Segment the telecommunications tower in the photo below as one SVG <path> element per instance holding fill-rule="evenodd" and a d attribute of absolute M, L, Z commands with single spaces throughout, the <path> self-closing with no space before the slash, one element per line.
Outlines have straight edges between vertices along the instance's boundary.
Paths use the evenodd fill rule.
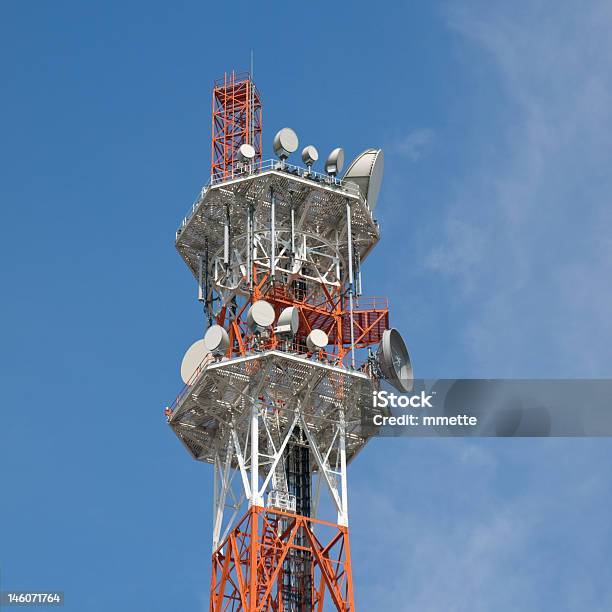
<path fill-rule="evenodd" d="M 210 610 L 284 611 L 355 610 L 348 529 L 347 465 L 372 436 L 372 428 L 363 426 L 365 416 L 374 413 L 372 395 L 384 377 L 403 392 L 412 388 L 412 368 L 401 334 L 390 328 L 387 300 L 362 296 L 362 263 L 381 237 L 373 215 L 383 175 L 383 152 L 369 148 L 356 158 L 340 179 L 345 154 L 341 148 L 334 149 L 326 159 L 323 174 L 312 169 L 319 157 L 315 146 L 306 146 L 301 153 L 303 167 L 286 161 L 299 147 L 295 131 L 283 127 L 272 141 L 276 159 L 262 161 L 262 104 L 250 74 L 230 74 L 213 84 L 212 174 L 176 233 L 176 248 L 196 279 L 198 299 L 203 306 L 206 331 L 186 352 L 180 369 L 185 386 L 166 412 L 168 423 L 194 459 L 213 464 L 214 474 Z M 324 521 L 320 514 L 332 507 L 333 519 Z"/>

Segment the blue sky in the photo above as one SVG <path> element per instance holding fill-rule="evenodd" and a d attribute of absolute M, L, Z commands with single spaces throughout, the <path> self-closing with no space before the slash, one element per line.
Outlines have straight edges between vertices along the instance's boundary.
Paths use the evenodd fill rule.
<path fill-rule="evenodd" d="M 611 375 L 612 182 L 610 177 L 612 76 L 609 66 L 612 11 L 604 2 L 452 2 L 326 5 L 208 6 L 202 2 L 6 2 L 0 8 L 0 168 L 0 223 L 3 276 L 1 378 L 4 414 L 0 431 L 0 587 L 65 590 L 67 611 L 207 609 L 212 469 L 191 460 L 163 421 L 162 409 L 180 389 L 179 364 L 184 350 L 203 330 L 193 281 L 173 247 L 174 231 L 210 171 L 210 83 L 227 69 L 247 69 L 250 50 L 255 50 L 255 78 L 264 101 L 264 143 L 269 154 L 274 131 L 288 124 L 322 152 L 343 145 L 349 158 L 372 145 L 386 151 L 386 176 L 377 211 L 384 238 L 364 266 L 364 293 L 390 297 L 393 322 L 407 338 L 418 376 L 606 377 Z M 350 468 L 351 523 L 357 598 L 362 609 L 428 610 L 611 610 L 610 445 L 609 440 L 374 440 Z"/>

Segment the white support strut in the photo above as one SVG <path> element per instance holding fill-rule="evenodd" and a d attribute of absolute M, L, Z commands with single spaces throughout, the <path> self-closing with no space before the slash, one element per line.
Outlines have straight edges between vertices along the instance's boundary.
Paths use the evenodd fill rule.
<path fill-rule="evenodd" d="M 340 460 L 341 497 L 341 505 L 342 507 L 338 514 L 338 524 L 345 526 L 348 526 L 348 498 L 347 475 L 346 448 L 346 426 L 344 409 L 340 408 L 340 421 L 338 425 L 339 440 Z"/>
<path fill-rule="evenodd" d="M 220 542 L 219 538 L 221 530 L 225 504 L 230 481 L 231 460 L 233 452 L 233 448 L 232 441 L 228 441 L 228 446 L 222 472 L 220 486 L 220 490 L 215 487 L 215 496 L 214 503 L 215 509 L 214 518 L 213 535 L 212 550 L 216 550 Z M 218 483 L 217 471 L 221 471 L 217 460 L 215 467 L 215 474 L 216 486 Z"/>
<path fill-rule="evenodd" d="M 257 401 L 251 401 L 251 461 L 250 465 L 251 471 L 250 501 L 249 506 L 263 506 L 263 501 L 260 496 L 259 491 L 259 413 Z"/>
<path fill-rule="evenodd" d="M 266 489 L 283 455 L 292 433 L 300 417 L 299 412 L 296 412 L 290 426 L 286 432 L 282 443 L 279 449 L 274 453 L 272 462 L 267 475 L 259 491 L 259 495 L 262 500 Z"/>
<path fill-rule="evenodd" d="M 346 204 L 347 224 L 347 248 L 349 283 L 349 302 L 350 324 L 351 352 L 351 366 L 355 369 L 355 357 L 354 334 L 354 320 L 353 311 L 354 307 L 353 300 L 354 289 L 353 266 L 353 251 L 352 238 L 351 215 L 351 205 L 349 200 Z"/>
<path fill-rule="evenodd" d="M 315 457 L 315 459 L 320 470 L 323 475 L 328 488 L 339 514 L 343 512 L 342 502 L 338 493 L 337 486 L 332 481 L 329 474 L 337 474 L 332 470 L 331 470 L 327 461 L 325 461 L 321 454 L 317 444 L 309 429 L 309 428 L 302 415 L 300 415 L 300 419 L 303 430 L 308 440 L 311 449 Z"/>
<path fill-rule="evenodd" d="M 270 249 L 270 274 L 273 280 L 275 276 L 276 260 L 276 223 L 275 196 L 273 188 L 271 186 L 270 191 L 271 205 L 270 240 L 271 244 Z"/>
<path fill-rule="evenodd" d="M 245 493 L 247 498 L 251 499 L 251 489 L 248 478 L 248 474 L 246 468 L 244 457 L 241 450 L 237 434 L 235 429 L 232 429 L 232 436 L 235 448 L 236 457 L 238 462 L 241 476 Z"/>

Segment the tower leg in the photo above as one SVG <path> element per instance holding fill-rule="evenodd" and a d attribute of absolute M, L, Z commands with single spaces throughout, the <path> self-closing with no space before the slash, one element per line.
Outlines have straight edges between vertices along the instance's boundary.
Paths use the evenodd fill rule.
<path fill-rule="evenodd" d="M 252 506 L 217 550 L 213 553 L 210 600 L 210 611 L 262 611 L 279 612 L 323 610 L 326 603 L 330 603 L 341 612 L 354 612 L 354 600 L 348 531 L 347 527 L 273 509 Z M 295 600 L 285 601 L 284 576 L 287 556 L 297 554 L 309 560 L 311 580 L 308 585 L 310 592 L 296 607 Z"/>

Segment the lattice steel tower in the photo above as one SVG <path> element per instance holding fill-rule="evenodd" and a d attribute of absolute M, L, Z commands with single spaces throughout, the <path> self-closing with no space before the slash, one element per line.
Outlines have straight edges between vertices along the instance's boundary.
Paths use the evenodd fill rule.
<path fill-rule="evenodd" d="M 211 610 L 312 610 L 355 610 L 348 528 L 347 465 L 368 441 L 373 429 L 363 427 L 363 418 L 372 412 L 372 394 L 383 376 L 400 386 L 413 376 L 403 343 L 396 330 L 390 330 L 387 300 L 361 297 L 361 264 L 379 240 L 379 227 L 372 214 L 382 179 L 382 150 L 368 149 L 354 160 L 342 179 L 337 178 L 343 164 L 343 150 L 335 149 L 326 160 L 324 175 L 311 170 L 319 155 L 312 145 L 302 151 L 303 168 L 285 161 L 297 148 L 297 135 L 286 127 L 273 140 L 278 159 L 261 161 L 261 101 L 250 76 L 233 77 L 213 86 L 213 174 L 176 233 L 176 247 L 197 281 L 198 297 L 204 309 L 207 332 L 186 352 L 180 372 L 186 385 L 166 413 L 170 426 L 194 458 L 214 466 Z M 328 490 L 334 520 L 322 520 L 321 488 Z"/>
<path fill-rule="evenodd" d="M 249 73 L 236 74 L 233 70 L 214 82 L 212 100 L 212 154 L 211 175 L 215 181 L 222 180 L 231 176 L 237 165 L 239 147 L 244 144 L 249 144 L 255 149 L 254 163 L 261 163 L 262 107 L 259 93 Z"/>

